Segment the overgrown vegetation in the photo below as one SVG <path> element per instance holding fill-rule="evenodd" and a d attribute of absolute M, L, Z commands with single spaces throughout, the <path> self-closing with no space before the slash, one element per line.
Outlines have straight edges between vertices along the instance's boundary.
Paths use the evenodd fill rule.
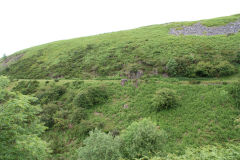
<path fill-rule="evenodd" d="M 55 78 L 56 82 L 60 78 L 70 79 L 74 78 L 91 79 L 96 77 L 100 78 L 125 76 L 126 77 L 133 77 L 140 71 L 147 75 L 152 75 L 161 74 L 167 72 L 170 76 L 193 77 L 220 77 L 232 75 L 236 73 L 238 67 L 235 62 L 239 63 L 239 32 L 230 36 L 225 35 L 205 36 L 176 36 L 169 34 L 169 28 L 180 28 L 187 25 L 191 25 L 198 22 L 185 22 L 181 23 L 171 23 L 138 28 L 131 30 L 104 34 L 93 36 L 55 42 L 27 49 L 15 54 L 23 56 L 15 62 L 11 64 L 0 73 L 7 75 L 13 78 L 34 79 L 48 79 Z M 210 26 L 218 26 L 239 19 L 240 15 L 225 17 L 203 21 L 200 23 Z"/>
<path fill-rule="evenodd" d="M 17 91 L 21 92 L 21 93 L 26 95 L 27 94 L 31 94 L 36 92 L 38 87 L 39 87 L 39 82 L 35 80 L 36 81 L 22 81 L 18 82 L 18 83 L 13 89 L 13 91 Z"/>
<path fill-rule="evenodd" d="M 136 122 L 132 123 L 126 130 L 125 129 L 121 135 L 121 140 L 122 142 L 121 149 L 123 157 L 129 159 L 141 158 L 145 156 L 151 156 L 155 155 L 164 151 L 164 145 L 167 141 L 167 136 L 165 132 L 165 131 L 158 129 L 156 125 L 152 122 L 146 119 L 144 119 L 139 122 Z"/>
<path fill-rule="evenodd" d="M 167 88 L 163 88 L 159 90 L 156 93 L 156 94 L 152 100 L 152 107 L 153 107 L 155 111 L 160 111 L 166 109 L 174 108 L 175 107 L 179 104 L 178 101 L 179 101 L 175 91 Z"/>
<path fill-rule="evenodd" d="M 0 159 L 13 160 L 17 159 L 22 160 L 31 159 L 44 160 L 50 157 L 51 150 L 46 142 L 40 138 L 41 134 L 45 131 L 46 127 L 41 123 L 39 117 L 37 116 L 41 110 L 40 106 L 32 105 L 36 99 L 32 97 L 26 96 L 19 94 L 11 93 L 3 88 L 1 88 L 0 97 L 1 97 L 0 116 L 0 135 L 1 133 L 0 140 Z M 7 97 L 1 95 L 12 95 Z M 0 78 L 2 83 L 4 81 Z"/>
<path fill-rule="evenodd" d="M 172 154 L 180 155 L 184 153 L 187 147 L 194 148 L 217 143 L 223 145 L 231 141 L 238 142 L 240 130 L 237 123 L 240 112 L 236 106 L 236 102 L 231 91 L 235 84 L 229 83 L 223 85 L 223 83 L 216 83 L 216 85 L 210 85 L 215 82 L 209 82 L 202 79 L 200 84 L 191 85 L 188 81 L 172 79 L 150 79 L 147 81 L 138 80 L 138 87 L 136 88 L 135 81 L 130 81 L 122 86 L 118 80 L 95 80 L 80 82 L 80 84 L 74 80 L 61 80 L 58 82 L 51 80 L 40 80 L 39 86 L 34 94 L 39 97 L 38 102 L 41 104 L 42 110 L 39 115 L 41 120 L 48 128 L 43 135 L 43 139 L 49 143 L 52 150 L 52 159 L 77 159 L 79 152 L 79 148 L 87 146 L 82 143 L 84 139 L 88 137 L 89 132 L 97 128 L 105 135 L 111 135 L 113 139 L 117 138 L 120 142 L 120 149 L 121 157 L 126 159 L 133 158 L 138 158 L 159 156 L 163 157 Z M 75 99 L 82 92 L 88 93 L 90 104 L 95 104 L 90 107 L 78 106 Z M 155 149 L 153 145 L 147 144 L 155 132 L 159 134 L 159 144 Z M 151 119 L 158 127 L 148 127 L 148 122 L 134 123 L 145 117 Z M 55 92 L 56 88 L 65 88 L 60 96 Z M 57 94 L 57 98 L 50 98 L 56 96 L 38 96 L 41 95 L 49 95 L 49 92 Z M 160 109 L 154 108 L 155 102 L 161 102 Z M 126 144 L 122 143 L 125 136 L 128 137 L 134 137 L 137 139 L 128 138 Z M 147 140 L 140 136 L 150 136 Z M 164 129 L 168 138 L 162 134 Z M 131 135 L 127 127 L 131 128 Z M 134 146 L 129 145 L 134 144 Z"/>
<path fill-rule="evenodd" d="M 240 159 L 240 146 L 238 145 L 232 145 L 227 144 L 226 146 L 217 145 L 213 146 L 214 145 L 209 145 L 198 148 L 188 148 L 185 153 L 184 155 L 178 156 L 173 154 L 169 155 L 165 158 L 154 158 L 150 160 L 220 160 L 224 159 L 229 160 L 235 160 Z"/>
<path fill-rule="evenodd" d="M 83 159 L 155 159 L 159 160 L 182 159 L 239 159 L 240 124 L 239 95 L 239 64 L 238 60 L 239 48 L 239 33 L 229 36 L 222 35 L 214 36 L 175 36 L 167 34 L 170 28 L 193 24 L 196 22 L 184 22 L 150 26 L 136 29 L 71 40 L 55 42 L 25 50 L 18 53 L 22 55 L 15 63 L 11 63 L 2 73 L 12 77 L 10 82 L 7 77 L 0 76 L 0 159 L 36 159 L 57 160 L 68 159 L 72 160 Z M 240 17 L 239 15 L 200 22 L 209 26 L 223 24 Z"/>
<path fill-rule="evenodd" d="M 102 132 L 97 129 L 94 129 L 96 130 L 90 132 L 90 136 L 83 141 L 83 143 L 85 146 L 80 148 L 78 152 L 78 158 L 82 160 L 100 160 L 98 159 L 107 160 L 115 160 L 120 158 L 121 157 L 120 150 L 120 142 L 116 139 L 110 134 L 107 134 Z"/>
<path fill-rule="evenodd" d="M 234 99 L 236 106 L 236 107 L 240 108 L 240 81 L 235 83 L 234 83 L 230 90 L 230 93 Z"/>
<path fill-rule="evenodd" d="M 95 105 L 98 104 L 104 103 L 108 98 L 108 94 L 104 86 L 99 86 L 97 87 L 90 87 L 84 90 L 77 94 L 73 101 L 76 106 L 79 107 L 86 108 L 90 108 Z"/>

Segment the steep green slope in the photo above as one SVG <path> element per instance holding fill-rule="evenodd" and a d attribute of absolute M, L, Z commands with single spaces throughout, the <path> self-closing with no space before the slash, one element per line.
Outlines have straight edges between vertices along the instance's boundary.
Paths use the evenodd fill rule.
<path fill-rule="evenodd" d="M 0 74 L 5 74 L 11 78 L 11 82 L 7 89 L 16 92 L 37 97 L 38 101 L 33 104 L 41 106 L 42 110 L 37 116 L 48 129 L 40 137 L 49 143 L 52 151 L 51 159 L 79 159 L 78 150 L 84 146 L 83 141 L 93 129 L 97 128 L 116 137 L 121 137 L 128 126 L 137 121 L 147 118 L 154 122 L 158 127 L 166 132 L 167 138 L 163 149 L 157 153 L 150 154 L 150 157 L 161 156 L 155 159 L 180 159 L 192 156 L 221 156 L 222 152 L 227 153 L 223 156 L 230 156 L 234 159 L 233 154 L 239 151 L 240 131 L 240 103 L 239 99 L 240 83 L 236 83 L 240 78 L 238 71 L 240 66 L 240 33 L 210 36 L 182 35 L 178 36 L 168 33 L 172 27 L 181 30 L 186 26 L 191 26 L 199 22 L 183 22 L 149 26 L 131 30 L 55 42 L 38 46 L 20 51 L 6 58 L 0 60 Z M 200 21 L 203 25 L 211 27 L 225 25 L 240 19 L 240 15 L 232 16 Z M 0 90 L 0 104 L 6 100 L 6 94 Z M 123 77 L 128 77 L 123 85 L 120 80 Z M 208 147 L 214 148 L 213 153 Z M 134 158 L 142 158 L 142 155 Z M 55 80 L 51 78 L 61 78 Z"/>
<path fill-rule="evenodd" d="M 67 78 L 65 79 L 76 78 L 89 79 L 95 77 L 107 77 L 105 76 L 117 77 L 124 76 L 129 77 L 133 77 L 139 74 L 151 75 L 160 74 L 168 74 L 172 76 L 197 77 L 215 77 L 232 75 L 237 72 L 237 55 L 240 50 L 239 44 L 240 38 L 240 33 L 226 35 L 204 36 L 196 36 L 192 35 L 186 36 L 176 36 L 168 33 L 173 28 L 182 29 L 183 26 L 193 25 L 198 22 L 183 22 L 179 23 L 172 23 L 148 26 L 130 30 L 104 34 L 94 36 L 54 42 L 23 50 L 18 52 L 4 60 L 0 60 L 0 73 L 7 75 L 13 78 L 22 78 L 26 79 L 37 78 Z M 219 26 L 228 24 L 230 22 L 234 22 L 240 18 L 240 15 L 232 16 L 200 21 L 203 25 L 210 26 Z"/>
<path fill-rule="evenodd" d="M 117 136 L 133 122 L 147 117 L 157 124 L 160 128 L 165 130 L 168 136 L 165 146 L 164 154 L 174 153 L 182 155 L 187 147 L 197 147 L 216 144 L 223 145 L 226 143 L 237 144 L 240 139 L 239 117 L 240 112 L 230 91 L 233 84 L 210 82 L 206 81 L 196 85 L 192 85 L 184 81 L 166 78 L 164 79 L 153 79 L 134 81 L 128 81 L 123 87 L 118 80 L 86 80 L 82 81 L 76 80 L 59 80 L 61 81 L 46 80 L 32 81 L 24 80 L 12 82 L 13 90 L 24 93 L 28 90 L 34 96 L 38 97 L 43 110 L 40 115 L 41 119 L 49 129 L 43 134 L 43 139 L 50 143 L 53 151 L 52 156 L 53 159 L 75 159 L 77 149 L 82 145 L 82 141 L 88 136 L 88 132 L 96 128 L 100 129 L 106 133 L 111 132 Z M 174 108 L 158 110 L 154 108 L 154 97 L 158 91 L 166 89 L 174 90 L 178 98 L 177 104 Z M 88 100 L 80 95 L 90 96 Z"/>

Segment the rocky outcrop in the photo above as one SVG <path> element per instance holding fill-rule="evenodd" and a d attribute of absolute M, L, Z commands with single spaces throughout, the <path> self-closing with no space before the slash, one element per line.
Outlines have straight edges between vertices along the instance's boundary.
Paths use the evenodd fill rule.
<path fill-rule="evenodd" d="M 229 24 L 223 26 L 209 27 L 205 26 L 200 23 L 197 23 L 191 26 L 183 26 L 181 30 L 175 28 L 171 28 L 170 30 L 170 34 L 173 34 L 178 36 L 181 35 L 204 35 L 208 36 L 219 35 L 230 35 L 239 32 L 240 28 L 240 20 L 237 20 L 239 21 L 229 23 Z"/>

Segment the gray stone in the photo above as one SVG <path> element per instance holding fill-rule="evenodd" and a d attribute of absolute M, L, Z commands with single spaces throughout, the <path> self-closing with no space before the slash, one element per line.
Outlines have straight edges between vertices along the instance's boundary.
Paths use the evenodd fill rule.
<path fill-rule="evenodd" d="M 128 109 L 130 107 L 126 104 L 124 104 L 123 108 L 126 109 Z"/>
<path fill-rule="evenodd" d="M 200 23 L 197 23 L 191 26 L 183 26 L 183 29 L 179 30 L 178 30 L 175 28 L 171 28 L 170 30 L 170 34 L 177 35 L 177 36 L 182 35 L 204 35 L 208 36 L 219 35 L 227 35 L 229 36 L 235 33 L 239 32 L 240 28 L 240 20 L 237 20 L 239 21 L 228 23 L 227 25 L 221 26 L 209 27 L 205 26 Z"/>
<path fill-rule="evenodd" d="M 126 79 L 122 79 L 121 81 L 121 85 L 124 86 L 127 81 L 128 83 L 128 80 Z"/>

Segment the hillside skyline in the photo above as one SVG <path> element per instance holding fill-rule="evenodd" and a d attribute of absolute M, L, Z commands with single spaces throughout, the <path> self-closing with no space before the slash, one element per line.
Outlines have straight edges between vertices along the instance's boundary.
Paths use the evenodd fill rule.
<path fill-rule="evenodd" d="M 0 14 L 2 26 L 0 32 L 0 43 L 1 49 L 0 56 L 1 58 L 4 54 L 9 55 L 26 48 L 54 41 L 94 35 L 99 34 L 131 29 L 149 25 L 160 24 L 179 21 L 194 21 L 202 19 L 207 19 L 231 15 L 240 13 L 237 7 L 239 2 L 232 0 L 226 2 L 212 1 L 208 1 L 206 6 L 205 1 L 197 2 L 186 0 L 180 2 L 173 0 L 167 2 L 149 1 L 130 1 L 113 2 L 106 0 L 100 2 L 92 0 L 87 2 L 67 1 L 45 1 L 32 2 L 28 0 L 24 0 L 20 2 L 15 0 L 9 0 L 11 1 L 0 2 Z M 211 11 L 214 6 L 214 12 Z M 204 12 L 202 12 L 202 8 L 204 8 Z"/>

